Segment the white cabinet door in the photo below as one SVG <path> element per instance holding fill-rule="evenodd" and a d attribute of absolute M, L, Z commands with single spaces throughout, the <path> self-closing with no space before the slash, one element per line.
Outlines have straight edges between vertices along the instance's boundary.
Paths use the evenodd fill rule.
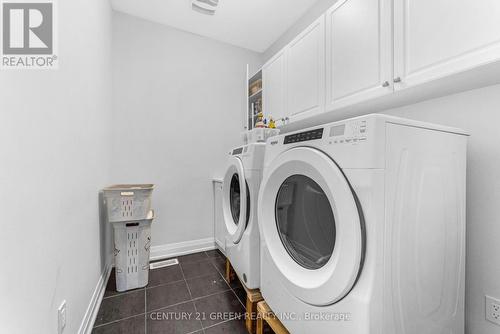
<path fill-rule="evenodd" d="M 284 50 L 279 52 L 264 65 L 262 69 L 263 83 L 263 111 L 266 117 L 272 117 L 277 120 L 285 117 L 286 103 L 286 71 L 286 56 Z"/>
<path fill-rule="evenodd" d="M 453 74 L 458 73 L 489 62 L 500 59 L 500 1 L 496 0 L 394 0 L 395 36 L 395 65 L 396 89 L 412 86 Z"/>
<path fill-rule="evenodd" d="M 288 45 L 286 53 L 287 65 L 286 78 L 287 76 L 287 105 L 286 114 L 292 121 L 310 116 L 324 111 L 325 73 L 325 34 L 324 15 L 323 15 L 298 36 Z"/>
<path fill-rule="evenodd" d="M 213 181 L 214 201 L 214 233 L 215 241 L 219 248 L 223 251 L 225 251 L 225 241 L 226 229 L 225 224 L 223 218 L 222 197 L 223 192 L 222 187 L 222 182 L 218 181 Z"/>
<path fill-rule="evenodd" d="M 326 12 L 326 107 L 328 111 L 394 92 L 393 91 L 392 78 L 392 0 L 340 0 Z"/>

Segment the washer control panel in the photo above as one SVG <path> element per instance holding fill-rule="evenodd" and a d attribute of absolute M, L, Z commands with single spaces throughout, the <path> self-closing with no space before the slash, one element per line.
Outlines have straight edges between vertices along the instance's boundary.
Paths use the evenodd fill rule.
<path fill-rule="evenodd" d="M 353 144 L 365 142 L 367 139 L 367 134 L 368 130 L 366 120 L 360 120 L 358 121 L 354 121 L 342 124 L 335 125 L 330 128 L 329 136 L 330 144 Z"/>
<path fill-rule="evenodd" d="M 285 136 L 284 141 L 284 145 L 288 144 L 307 141 L 311 140 L 320 139 L 322 138 L 324 129 L 323 128 L 319 128 L 317 129 L 311 130 L 293 134 Z"/>

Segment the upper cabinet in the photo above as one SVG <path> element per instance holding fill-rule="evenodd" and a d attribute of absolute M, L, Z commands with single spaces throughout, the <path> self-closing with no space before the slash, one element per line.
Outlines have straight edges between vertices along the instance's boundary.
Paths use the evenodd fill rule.
<path fill-rule="evenodd" d="M 326 14 L 326 108 L 330 110 L 342 107 L 376 97 L 392 93 L 393 89 L 392 62 L 392 10 L 391 6 L 392 0 L 339 0 Z"/>
<path fill-rule="evenodd" d="M 285 113 L 288 118 L 292 121 L 310 116 L 324 111 L 325 81 L 325 27 L 324 16 L 322 16 L 312 24 L 291 42 L 285 50 L 287 67 L 286 73 L 287 83 L 287 109 Z"/>
<path fill-rule="evenodd" d="M 438 88 L 448 94 L 456 87 L 457 91 L 467 84 L 467 78 L 478 72 L 479 77 L 489 70 L 500 71 L 500 0 L 455 1 L 451 6 L 449 0 L 338 0 L 332 7 L 263 66 L 264 110 L 266 116 L 283 117 L 291 122 L 327 111 L 355 110 L 355 105 L 365 109 L 372 108 L 378 101 L 385 108 L 391 107 L 391 101 L 400 106 L 404 99 L 412 102 L 435 93 Z M 418 86 L 416 90 L 408 90 L 400 94 L 400 90 Z M 477 72 L 466 72 L 476 67 Z M 425 84 L 434 81 L 433 85 Z"/>
<path fill-rule="evenodd" d="M 262 73 L 263 108 L 266 117 L 272 116 L 275 119 L 280 119 L 286 117 L 285 113 L 286 109 L 286 91 L 285 87 L 286 83 L 286 78 L 285 74 L 286 68 L 286 60 L 284 51 L 280 51 L 262 67 Z"/>
<path fill-rule="evenodd" d="M 395 25 L 394 34 L 395 70 L 396 90 L 420 84 L 449 75 L 458 73 L 500 59 L 500 1 L 494 0 L 454 1 L 444 0 L 394 0 L 394 15 Z"/>

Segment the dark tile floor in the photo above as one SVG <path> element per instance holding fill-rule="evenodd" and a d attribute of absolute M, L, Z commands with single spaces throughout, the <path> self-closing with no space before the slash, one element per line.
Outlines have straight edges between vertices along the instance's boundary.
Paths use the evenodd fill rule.
<path fill-rule="evenodd" d="M 112 272 L 94 325 L 93 334 L 184 334 L 192 333 L 200 334 L 247 333 L 245 327 L 244 320 L 246 293 L 239 282 L 227 283 L 224 278 L 225 258 L 219 251 L 215 250 L 178 257 L 179 265 L 160 268 L 150 271 L 149 283 L 147 287 L 121 293 L 116 292 L 114 271 Z"/>

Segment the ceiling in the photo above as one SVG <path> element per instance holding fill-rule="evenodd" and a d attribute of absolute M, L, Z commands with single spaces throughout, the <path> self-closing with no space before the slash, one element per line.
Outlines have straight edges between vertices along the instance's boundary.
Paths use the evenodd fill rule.
<path fill-rule="evenodd" d="M 182 30 L 207 37 L 258 52 L 263 52 L 299 19 L 310 8 L 319 0 L 219 0 L 219 5 L 216 14 L 212 16 L 199 13 L 191 9 L 191 0 L 111 0 L 114 10 L 125 13 Z"/>

